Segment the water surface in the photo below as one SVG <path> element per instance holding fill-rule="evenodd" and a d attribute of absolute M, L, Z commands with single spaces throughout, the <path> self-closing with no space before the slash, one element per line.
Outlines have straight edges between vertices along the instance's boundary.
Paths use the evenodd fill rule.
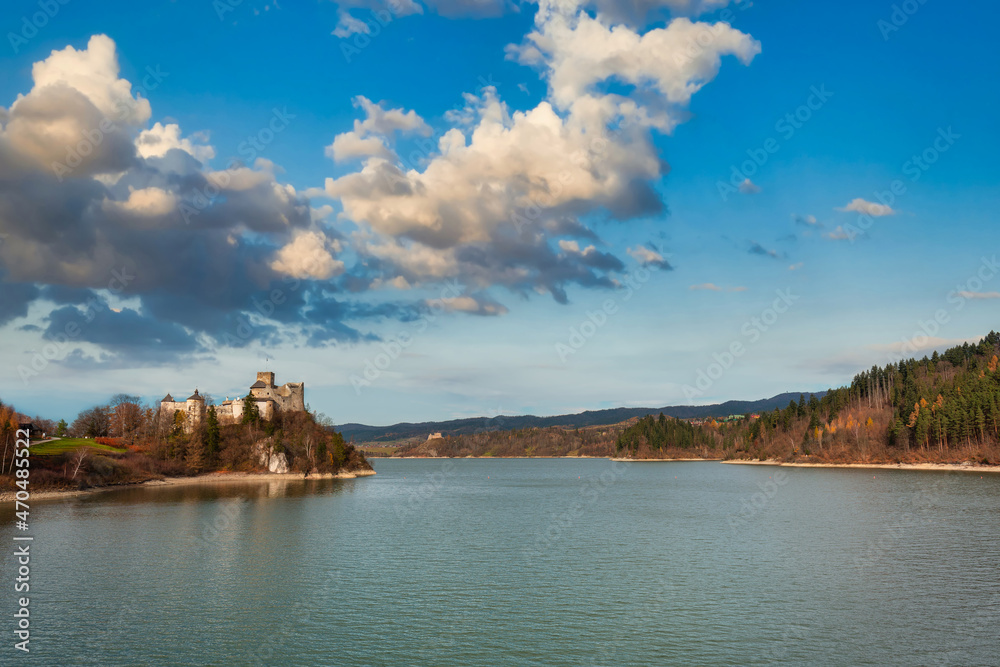
<path fill-rule="evenodd" d="M 372 478 L 127 489 L 32 505 L 32 664 L 129 665 L 335 664 L 340 665 L 742 665 L 775 664 L 858 665 L 971 665 L 1000 663 L 1000 476 L 959 473 L 780 468 L 702 463 L 621 464 L 603 460 L 374 460 L 378 475 Z M 4 546 L 2 598 L 5 619 L 15 610 L 12 548 Z M 0 540 L 12 546 L 12 509 L 2 508 Z M 12 655 L 11 622 L 4 621 L 5 655 Z"/>

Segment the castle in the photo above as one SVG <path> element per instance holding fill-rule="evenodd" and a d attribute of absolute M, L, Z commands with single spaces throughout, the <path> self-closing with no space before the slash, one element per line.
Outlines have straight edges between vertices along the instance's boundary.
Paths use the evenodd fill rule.
<path fill-rule="evenodd" d="M 257 382 L 250 386 L 249 393 L 263 419 L 271 420 L 277 412 L 286 412 L 305 411 L 304 392 L 304 383 L 287 383 L 279 387 L 274 385 L 274 372 L 257 372 Z M 205 417 L 207 410 L 204 397 L 196 389 L 192 395 L 183 401 L 175 401 L 169 393 L 160 401 L 159 422 L 163 426 L 173 424 L 178 412 L 182 412 L 184 421 L 183 428 L 185 432 L 189 433 L 195 430 Z M 245 398 L 228 399 L 215 407 L 220 424 L 235 423 L 241 421 L 245 407 Z"/>

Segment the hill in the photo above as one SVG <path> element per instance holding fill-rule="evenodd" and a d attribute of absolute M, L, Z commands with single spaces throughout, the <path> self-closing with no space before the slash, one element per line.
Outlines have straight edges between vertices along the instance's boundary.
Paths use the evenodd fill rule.
<path fill-rule="evenodd" d="M 468 418 L 437 422 L 399 423 L 389 426 L 372 426 L 354 423 L 343 424 L 336 427 L 345 439 L 361 443 L 386 442 L 416 438 L 425 439 L 428 434 L 440 432 L 445 436 L 469 435 L 489 431 L 555 427 L 576 428 L 617 424 L 632 419 L 661 413 L 678 419 L 723 418 L 732 415 L 763 412 L 786 406 L 790 400 L 797 400 L 802 395 L 809 396 L 811 392 L 788 392 L 769 398 L 752 401 L 733 400 L 718 404 L 698 406 L 668 406 L 660 408 L 618 408 L 588 411 L 575 414 L 538 417 L 531 415 Z M 827 392 L 812 392 L 820 399 Z"/>

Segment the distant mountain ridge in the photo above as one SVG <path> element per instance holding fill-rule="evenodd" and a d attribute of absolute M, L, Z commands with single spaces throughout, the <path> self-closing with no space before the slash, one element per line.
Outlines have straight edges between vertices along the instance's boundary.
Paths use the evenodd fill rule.
<path fill-rule="evenodd" d="M 790 400 L 798 401 L 800 394 L 808 399 L 811 394 L 820 399 L 826 392 L 817 392 L 787 392 L 769 398 L 752 401 L 733 400 L 718 404 L 698 406 L 668 406 L 660 408 L 618 408 L 589 411 L 576 414 L 541 417 L 530 415 L 468 418 L 437 422 L 401 423 L 388 426 L 372 426 L 354 423 L 343 424 L 336 427 L 346 439 L 358 442 L 382 442 L 414 438 L 426 438 L 428 434 L 440 432 L 443 436 L 472 434 L 481 431 L 488 431 L 551 427 L 555 426 L 573 428 L 616 424 L 631 418 L 662 414 L 683 419 L 717 417 L 766 411 L 786 406 Z"/>

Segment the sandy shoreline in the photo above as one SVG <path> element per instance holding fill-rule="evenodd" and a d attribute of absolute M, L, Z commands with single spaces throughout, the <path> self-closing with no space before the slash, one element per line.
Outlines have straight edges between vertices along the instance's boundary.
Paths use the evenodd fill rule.
<path fill-rule="evenodd" d="M 263 482 L 280 480 L 287 481 L 306 481 L 318 479 L 352 479 L 376 474 L 375 470 L 361 470 L 348 472 L 310 474 L 307 478 L 298 473 L 210 473 L 188 477 L 169 477 L 139 483 L 97 487 L 80 490 L 55 490 L 31 492 L 29 501 L 72 497 L 125 488 L 159 488 L 171 486 L 183 486 L 237 482 Z M 0 492 L 0 502 L 12 502 L 15 498 L 15 492 Z"/>
<path fill-rule="evenodd" d="M 937 471 L 982 472 L 996 473 L 1000 472 L 1000 466 L 973 464 L 939 463 L 808 463 L 782 462 L 774 460 L 761 461 L 757 460 L 724 460 L 726 464 L 814 468 L 841 468 Z"/>
<path fill-rule="evenodd" d="M 642 459 L 618 457 L 598 456 L 585 455 L 585 456 L 469 456 L 458 457 L 430 456 L 407 456 L 373 457 L 374 460 L 394 459 L 399 460 L 419 460 L 423 459 L 434 460 L 454 459 L 459 460 L 473 459 L 480 460 L 508 460 L 531 459 L 590 459 L 607 460 L 615 462 L 684 462 L 707 461 L 722 461 L 722 458 L 685 458 L 663 459 Z"/>
<path fill-rule="evenodd" d="M 637 458 L 617 457 L 612 457 L 610 461 L 623 462 L 649 463 L 662 462 L 686 462 L 709 461 L 721 461 L 724 459 L 718 458 L 668 458 L 664 459 L 658 458 L 645 458 L 641 459 Z"/>
<path fill-rule="evenodd" d="M 376 460 L 391 459 L 421 460 L 470 459 L 484 460 L 495 459 L 602 459 L 616 462 L 639 463 L 688 462 L 717 462 L 740 465 L 757 465 L 814 468 L 890 469 L 896 470 L 948 471 L 1000 473 L 1000 466 L 953 463 L 809 463 L 783 462 L 775 460 L 726 460 L 719 458 L 696 458 L 646 459 L 594 456 L 552 456 L 486 457 L 482 456 L 446 457 L 415 456 L 401 457 L 377 457 Z"/>

